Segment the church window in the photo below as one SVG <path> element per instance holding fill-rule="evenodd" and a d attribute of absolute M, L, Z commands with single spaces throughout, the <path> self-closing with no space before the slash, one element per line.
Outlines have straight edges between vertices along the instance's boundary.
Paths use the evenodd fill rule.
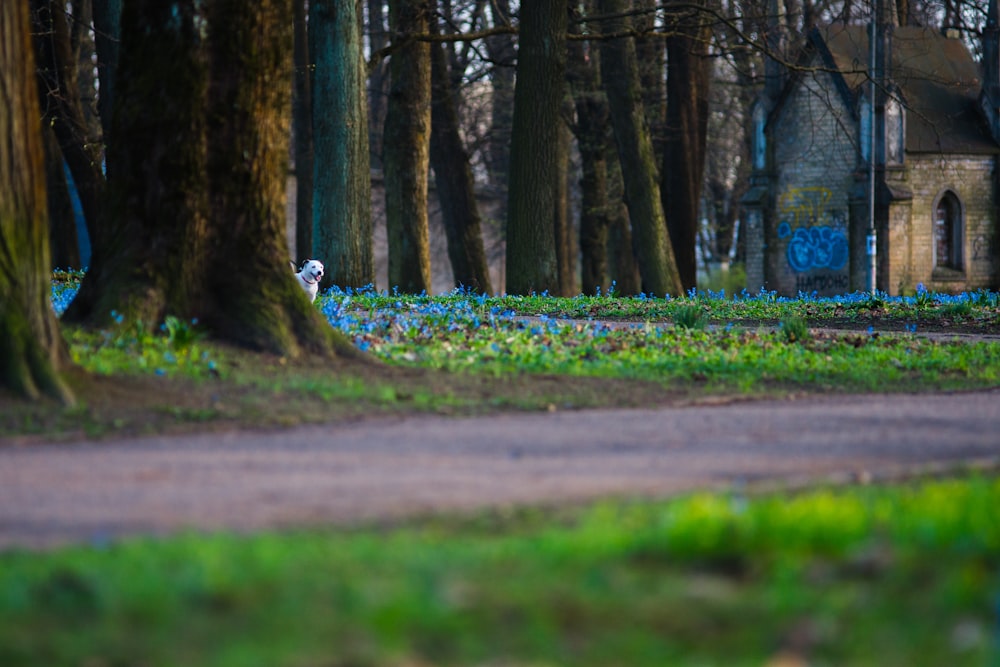
<path fill-rule="evenodd" d="M 934 221 L 934 237 L 935 267 L 954 270 L 962 270 L 962 246 L 963 234 L 962 213 L 959 200 L 950 190 L 942 196 L 937 204 Z"/>

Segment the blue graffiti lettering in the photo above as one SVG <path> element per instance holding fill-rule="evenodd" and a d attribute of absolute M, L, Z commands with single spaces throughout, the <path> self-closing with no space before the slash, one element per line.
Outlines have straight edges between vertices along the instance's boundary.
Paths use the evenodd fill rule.
<path fill-rule="evenodd" d="M 817 269 L 841 270 L 846 264 L 849 256 L 849 249 L 847 239 L 843 230 L 825 226 L 801 227 L 797 228 L 788 244 L 786 253 L 788 262 L 794 272 L 801 272 Z"/>

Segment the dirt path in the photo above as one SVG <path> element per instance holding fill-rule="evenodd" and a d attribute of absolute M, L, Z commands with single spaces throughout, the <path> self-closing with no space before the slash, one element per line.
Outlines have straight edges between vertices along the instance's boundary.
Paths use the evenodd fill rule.
<path fill-rule="evenodd" d="M 573 502 L 605 496 L 663 496 L 695 489 L 763 482 L 788 483 L 887 476 L 970 463 L 994 465 L 1000 460 L 1000 391 L 936 395 L 858 396 L 649 410 L 620 410 L 498 415 L 478 418 L 425 417 L 306 427 L 277 432 L 253 432 L 32 446 L 0 445 L 0 548 L 43 548 L 72 542 L 99 543 L 124 535 L 167 533 L 183 529 L 248 531 L 269 528 L 390 520 L 432 512 L 461 511 L 516 504 Z"/>

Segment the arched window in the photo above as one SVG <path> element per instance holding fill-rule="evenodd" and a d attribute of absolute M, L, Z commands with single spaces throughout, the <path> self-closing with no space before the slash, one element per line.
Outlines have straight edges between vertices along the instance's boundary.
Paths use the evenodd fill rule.
<path fill-rule="evenodd" d="M 901 165 L 904 160 L 904 143 L 905 139 L 903 107 L 897 99 L 891 98 L 886 102 L 885 117 L 885 126 L 886 163 L 892 165 Z"/>
<path fill-rule="evenodd" d="M 955 194 L 949 191 L 940 198 L 936 208 L 934 222 L 934 257 L 935 267 L 954 270 L 962 270 L 963 227 L 961 205 Z"/>
<path fill-rule="evenodd" d="M 759 103 L 754 106 L 753 113 L 754 136 L 753 147 L 753 168 L 757 170 L 763 170 L 766 165 L 766 156 L 767 152 L 765 127 L 767 116 L 766 111 L 761 103 Z"/>

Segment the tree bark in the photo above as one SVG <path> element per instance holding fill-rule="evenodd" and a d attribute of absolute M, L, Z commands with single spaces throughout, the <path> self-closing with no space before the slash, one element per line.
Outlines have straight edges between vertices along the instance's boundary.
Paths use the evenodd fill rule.
<path fill-rule="evenodd" d="M 2 2 L 0 6 L 0 96 L 4 101 L 0 108 L 0 181 L 0 386 L 19 396 L 35 399 L 46 395 L 69 405 L 75 399 L 59 373 L 71 363 L 50 302 L 51 279 L 47 231 L 47 212 L 43 148 L 34 53 L 31 46 L 29 8 L 24 2 Z"/>
<path fill-rule="evenodd" d="M 608 98 L 624 183 L 626 201 L 632 225 L 633 240 L 644 292 L 658 296 L 682 294 L 682 286 L 667 231 L 659 189 L 657 166 L 643 112 L 634 44 L 631 39 L 611 39 L 602 43 L 601 56 L 603 79 Z M 628 8 L 625 0 L 601 0 L 601 12 L 612 17 L 603 22 L 602 29 L 605 33 L 620 32 L 628 27 L 628 20 L 621 17 Z"/>
<path fill-rule="evenodd" d="M 313 256 L 313 201 L 314 155 L 312 125 L 312 94 L 311 83 L 312 77 L 306 11 L 307 0 L 293 0 L 294 52 L 293 125 L 296 192 L 295 235 L 296 260 L 299 265 Z"/>
<path fill-rule="evenodd" d="M 661 193 L 671 241 L 683 288 L 687 291 L 697 287 L 696 241 L 699 227 L 701 197 L 706 151 L 710 73 L 710 60 L 707 56 L 710 29 L 699 13 L 680 9 L 674 26 L 678 34 L 668 39 L 667 121 L 661 185 Z"/>
<path fill-rule="evenodd" d="M 555 294 L 568 297 L 576 295 L 576 247 L 573 236 L 573 226 L 570 214 L 570 191 L 569 172 L 571 132 L 565 122 L 561 122 L 559 126 L 557 150 L 557 177 L 556 206 L 553 212 L 554 244 L 555 242 L 558 276 L 558 289 Z M 567 108 L 565 116 L 571 115 Z"/>
<path fill-rule="evenodd" d="M 243 346 L 289 356 L 306 352 L 326 356 L 355 349 L 329 326 L 296 283 L 288 267 L 284 204 L 291 87 L 291 7 L 288 0 L 262 0 L 247 6 L 239 0 L 187 0 L 166 5 L 154 0 L 136 0 L 125 5 L 120 75 L 115 100 L 115 125 L 108 151 L 122 173 L 112 181 L 111 216 L 115 239 L 101 263 L 90 270 L 67 315 L 94 323 L 106 322 L 113 308 L 127 318 L 155 326 L 168 313 L 184 318 L 196 317 L 216 336 Z"/>
<path fill-rule="evenodd" d="M 316 0 L 310 4 L 310 37 L 315 67 L 313 82 L 313 139 L 314 143 L 313 244 L 317 258 L 326 263 L 327 273 L 323 285 L 335 284 L 341 287 L 363 287 L 375 281 L 367 111 L 365 92 L 365 71 L 361 48 L 361 0 Z"/>
<path fill-rule="evenodd" d="M 480 293 L 493 293 L 481 232 L 481 218 L 475 195 L 473 177 L 468 155 L 463 147 L 458 125 L 458 118 L 451 87 L 444 46 L 434 43 L 431 47 L 432 71 L 432 128 L 430 148 L 430 160 L 434 170 L 437 190 L 447 237 L 448 253 L 456 285 L 468 287 Z"/>
<path fill-rule="evenodd" d="M 426 42 L 407 39 L 409 35 L 428 33 L 431 7 L 429 0 L 391 0 L 390 5 L 390 22 L 396 39 L 404 41 L 390 58 L 391 82 L 384 136 L 384 171 L 385 175 L 389 286 L 408 293 L 431 292 L 428 210 L 427 203 L 431 117 L 430 104 L 431 96 L 430 45 Z"/>
<path fill-rule="evenodd" d="M 521 7 L 520 44 L 517 67 L 510 161 L 506 271 L 506 289 L 509 294 L 528 294 L 534 292 L 558 292 L 559 281 L 553 221 L 559 192 L 558 149 L 560 125 L 564 122 L 559 113 L 565 87 L 567 4 L 558 0 L 539 0 Z"/>
<path fill-rule="evenodd" d="M 192 0 L 178 4 L 176 21 L 171 22 L 168 10 L 151 1 L 125 3 L 122 19 L 121 65 L 117 76 L 114 121 L 107 148 L 108 161 L 118 167 L 118 176 L 110 181 L 105 222 L 108 232 L 105 242 L 93 244 L 92 262 L 78 293 L 64 315 L 65 320 L 101 325 L 110 322 L 112 310 L 128 318 L 156 324 L 168 313 L 180 316 L 202 309 L 197 301 L 209 217 L 205 109 L 208 103 L 209 60 L 202 47 L 195 20 L 200 18 Z"/>

